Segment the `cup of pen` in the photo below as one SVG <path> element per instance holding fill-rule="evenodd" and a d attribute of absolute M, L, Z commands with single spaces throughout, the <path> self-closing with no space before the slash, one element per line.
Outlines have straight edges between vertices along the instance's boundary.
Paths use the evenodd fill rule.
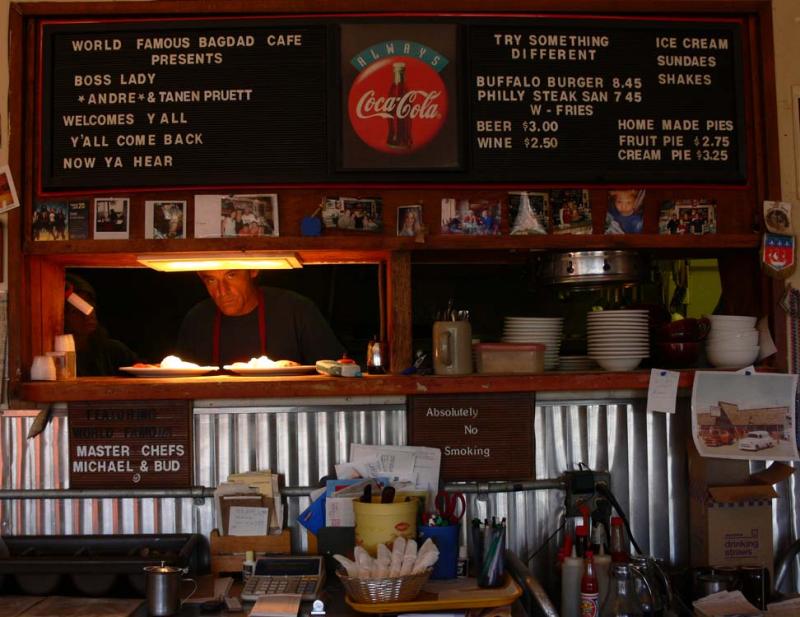
<path fill-rule="evenodd" d="M 460 522 L 466 511 L 466 499 L 463 493 L 457 491 L 453 492 L 439 491 L 434 500 L 435 512 L 425 514 L 418 531 L 420 543 L 430 538 L 439 550 L 439 559 L 434 565 L 431 575 L 431 579 L 452 579 L 457 577 L 458 569 L 459 540 Z"/>
<path fill-rule="evenodd" d="M 505 567 L 505 551 L 506 543 L 504 522 L 499 524 L 486 521 L 482 525 L 479 520 L 475 519 L 472 524 L 473 561 L 478 587 L 498 587 L 504 583 Z"/>

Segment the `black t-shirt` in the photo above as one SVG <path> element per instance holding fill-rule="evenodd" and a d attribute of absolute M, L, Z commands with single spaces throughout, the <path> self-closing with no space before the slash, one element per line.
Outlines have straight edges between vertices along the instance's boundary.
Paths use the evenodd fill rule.
<path fill-rule="evenodd" d="M 312 364 L 321 359 L 339 359 L 345 351 L 313 301 L 292 291 L 263 286 L 266 332 L 266 355 L 273 360 L 291 360 L 306 365 Z M 209 297 L 192 308 L 184 319 L 179 330 L 177 354 L 183 359 L 205 365 L 213 365 L 213 331 L 217 306 Z M 220 365 L 242 362 L 261 355 L 258 318 L 258 308 L 245 315 L 236 317 L 222 316 L 220 343 Z"/>

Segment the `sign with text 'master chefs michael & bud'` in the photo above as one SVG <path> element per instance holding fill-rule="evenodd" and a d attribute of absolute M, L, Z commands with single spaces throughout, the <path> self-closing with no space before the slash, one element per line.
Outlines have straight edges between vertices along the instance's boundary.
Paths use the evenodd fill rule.
<path fill-rule="evenodd" d="M 456 72 L 459 68 L 456 47 L 456 26 L 452 24 L 346 24 L 341 26 L 342 107 L 343 113 L 341 164 L 342 169 L 392 169 L 396 170 L 435 169 L 453 169 L 459 166 L 459 136 L 457 114 Z"/>
<path fill-rule="evenodd" d="M 464 480 L 525 480 L 534 478 L 534 435 L 533 431 L 534 397 L 533 393 L 475 393 L 414 396 L 410 398 L 409 445 L 441 448 L 442 454 L 440 478 L 445 481 Z"/>
<path fill-rule="evenodd" d="M 70 487 L 76 489 L 103 488 L 190 488 L 192 481 L 191 409 L 188 401 L 103 401 L 99 402 L 77 402 L 69 404 Z"/>

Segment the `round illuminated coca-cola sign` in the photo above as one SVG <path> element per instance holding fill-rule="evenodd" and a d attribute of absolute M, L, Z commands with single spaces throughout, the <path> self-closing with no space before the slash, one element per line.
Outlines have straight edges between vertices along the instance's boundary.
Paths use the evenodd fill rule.
<path fill-rule="evenodd" d="M 438 134 L 447 118 L 448 100 L 446 88 L 437 70 L 425 62 L 410 56 L 389 56 L 372 63 L 359 73 L 350 90 L 348 100 L 348 110 L 351 126 L 362 141 L 376 150 L 397 155 L 409 154 L 422 148 Z"/>

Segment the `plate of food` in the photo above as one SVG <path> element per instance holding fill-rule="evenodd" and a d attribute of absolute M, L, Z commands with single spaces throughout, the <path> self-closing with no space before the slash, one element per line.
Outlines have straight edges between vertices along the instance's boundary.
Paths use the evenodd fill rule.
<path fill-rule="evenodd" d="M 219 370 L 218 366 L 200 366 L 194 363 L 186 362 L 175 356 L 167 356 L 158 364 L 138 363 L 132 366 L 124 367 L 120 367 L 120 370 L 138 377 L 174 377 L 197 376 L 203 375 Z"/>
<path fill-rule="evenodd" d="M 265 356 L 256 358 L 252 358 L 247 362 L 238 362 L 224 366 L 223 368 L 240 375 L 247 376 L 251 375 L 256 376 L 275 376 L 298 375 L 312 374 L 317 372 L 314 365 L 302 365 L 290 360 L 279 360 L 275 361 Z"/>

